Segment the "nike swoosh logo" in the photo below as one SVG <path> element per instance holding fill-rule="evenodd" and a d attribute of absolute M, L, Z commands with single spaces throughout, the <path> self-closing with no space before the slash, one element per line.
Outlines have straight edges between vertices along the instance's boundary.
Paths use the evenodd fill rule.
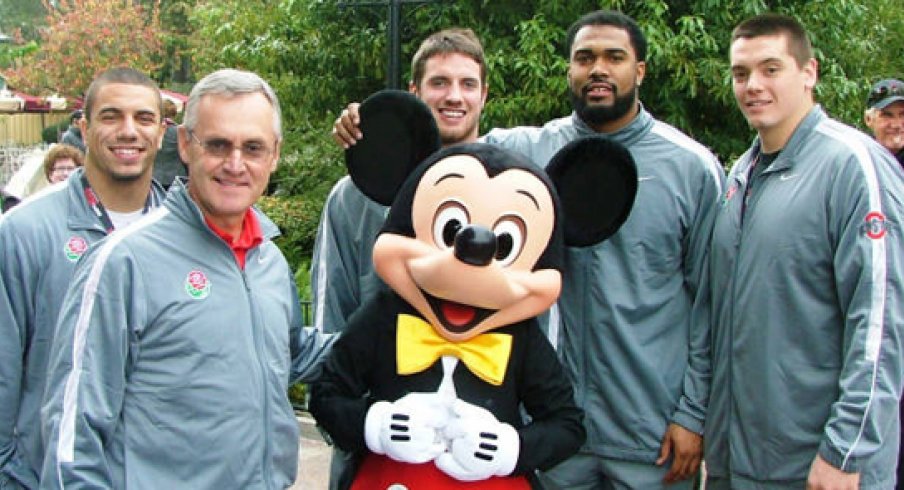
<path fill-rule="evenodd" d="M 655 176 L 642 176 L 638 177 L 638 182 L 639 182 L 656 179 L 655 178 Z"/>
<path fill-rule="evenodd" d="M 781 174 L 780 176 L 780 180 L 783 181 L 789 180 L 797 177 L 799 175 L 797 174 Z"/>

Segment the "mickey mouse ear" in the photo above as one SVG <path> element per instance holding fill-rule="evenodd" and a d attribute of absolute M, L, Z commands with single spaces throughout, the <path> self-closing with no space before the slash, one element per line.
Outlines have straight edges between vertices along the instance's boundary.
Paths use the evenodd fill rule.
<path fill-rule="evenodd" d="M 382 205 L 390 205 L 402 184 L 414 168 L 429 155 L 440 148 L 439 132 L 430 109 L 412 93 L 398 90 L 382 90 L 368 97 L 359 107 L 360 126 L 363 138 L 345 152 L 345 159 L 349 175 L 357 187 L 366 195 Z"/>
<path fill-rule="evenodd" d="M 565 240 L 567 245 L 581 247 L 599 243 L 614 234 L 626 220 L 633 205 L 637 190 L 637 170 L 632 156 L 624 146 L 603 136 L 588 136 L 572 141 L 553 156 L 546 170 L 556 187 L 563 207 Z"/>

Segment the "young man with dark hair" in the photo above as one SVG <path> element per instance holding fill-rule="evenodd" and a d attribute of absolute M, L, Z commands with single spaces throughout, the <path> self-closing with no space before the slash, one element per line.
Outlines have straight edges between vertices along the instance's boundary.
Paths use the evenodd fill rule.
<path fill-rule="evenodd" d="M 527 127 L 491 131 L 484 140 L 527 154 L 537 165 L 544 165 L 559 148 L 580 136 L 603 134 L 628 147 L 638 167 L 638 192 L 630 217 L 618 232 L 605 244 L 582 249 L 569 249 L 560 300 L 551 317 L 549 333 L 573 379 L 578 405 L 584 409 L 588 440 L 581 452 L 545 474 L 558 488 L 581 489 L 609 488 L 619 481 L 631 488 L 690 488 L 699 468 L 709 383 L 708 306 L 701 292 L 707 244 L 724 174 L 716 156 L 677 129 L 653 118 L 640 103 L 639 89 L 646 73 L 646 40 L 635 20 L 616 11 L 595 11 L 580 18 L 568 28 L 568 81 L 574 114 L 554 120 L 539 128 Z"/>
<path fill-rule="evenodd" d="M 315 326 L 325 332 L 342 332 L 350 315 L 383 285 L 372 266 L 372 249 L 388 208 L 368 199 L 348 177 L 344 177 L 334 187 L 326 201 L 316 239 L 311 271 Z M 422 42 L 411 63 L 412 78 L 408 89 L 429 107 L 437 124 L 443 145 L 475 141 L 478 135 L 480 115 L 487 97 L 486 69 L 482 45 L 472 30 L 455 28 L 436 32 Z M 362 136 L 358 128 L 358 103 L 351 103 L 337 119 L 332 134 L 337 143 L 347 148 Z M 345 454 L 337 449 L 333 454 L 330 488 L 339 489 Z"/>
<path fill-rule="evenodd" d="M 371 259 L 372 246 L 385 217 L 386 208 L 366 198 L 346 176 L 335 185 L 326 202 L 316 240 L 312 270 L 312 289 L 314 297 L 315 326 L 329 332 L 342 331 L 348 318 L 382 283 L 373 270 Z M 430 108 L 438 127 L 443 145 L 475 141 L 478 135 L 480 114 L 487 96 L 486 69 L 482 46 L 471 29 L 447 29 L 433 34 L 423 41 L 412 60 L 412 78 L 408 89 Z M 359 138 L 357 103 L 352 103 L 337 120 L 333 133 L 336 142 L 347 147 Z"/>
<path fill-rule="evenodd" d="M 51 187 L 18 205 L 0 218 L 0 487 L 9 482 L 31 489 L 37 487 L 44 453 L 39 418 L 51 341 L 57 335 L 56 324 L 62 301 L 78 260 L 88 248 L 114 231 L 125 227 L 158 205 L 164 195 L 162 189 L 152 183 L 151 169 L 163 132 L 161 99 L 157 85 L 143 73 L 127 68 L 115 68 L 102 73 L 91 83 L 86 100 L 85 118 L 79 121 L 88 149 L 83 168 L 77 170 L 63 185 Z"/>
<path fill-rule="evenodd" d="M 734 164 L 715 219 L 710 255 L 709 279 L 712 301 L 712 387 L 705 433 L 708 490 L 744 488 L 795 489 L 892 489 L 899 440 L 898 403 L 904 378 L 902 291 L 904 287 L 904 239 L 902 233 L 904 173 L 891 154 L 862 132 L 829 118 L 813 98 L 819 68 L 803 26 L 793 17 L 765 13 L 741 22 L 731 36 L 730 60 L 734 94 L 739 108 L 758 135 L 749 150 Z"/>

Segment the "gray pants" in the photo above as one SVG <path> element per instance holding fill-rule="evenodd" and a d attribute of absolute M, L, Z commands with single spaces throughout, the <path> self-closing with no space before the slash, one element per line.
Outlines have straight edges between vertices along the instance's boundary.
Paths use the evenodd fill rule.
<path fill-rule="evenodd" d="M 545 487 L 550 490 L 658 490 L 690 490 L 694 488 L 695 479 L 693 478 L 666 485 L 662 480 L 668 470 L 668 464 L 660 466 L 650 463 L 641 463 L 605 458 L 591 453 L 581 452 L 544 473 L 541 479 Z"/>

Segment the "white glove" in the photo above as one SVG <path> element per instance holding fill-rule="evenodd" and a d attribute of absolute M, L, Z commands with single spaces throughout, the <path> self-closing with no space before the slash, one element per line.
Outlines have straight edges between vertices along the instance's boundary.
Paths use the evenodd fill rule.
<path fill-rule="evenodd" d="M 365 441 L 368 448 L 375 453 L 387 456 L 397 461 L 417 464 L 431 461 L 447 449 L 441 431 L 448 418 L 448 407 L 442 404 L 438 393 L 410 393 L 402 398 L 392 403 L 383 401 L 374 403 L 368 410 L 365 421 Z"/>
<path fill-rule="evenodd" d="M 511 474 L 517 463 L 520 450 L 520 439 L 517 432 L 511 425 L 498 422 L 494 415 L 485 409 L 457 399 L 453 405 L 453 417 L 443 431 L 451 450 L 435 459 L 435 465 L 442 471 L 459 481 L 472 481 L 483 480 L 493 476 L 507 476 Z"/>

